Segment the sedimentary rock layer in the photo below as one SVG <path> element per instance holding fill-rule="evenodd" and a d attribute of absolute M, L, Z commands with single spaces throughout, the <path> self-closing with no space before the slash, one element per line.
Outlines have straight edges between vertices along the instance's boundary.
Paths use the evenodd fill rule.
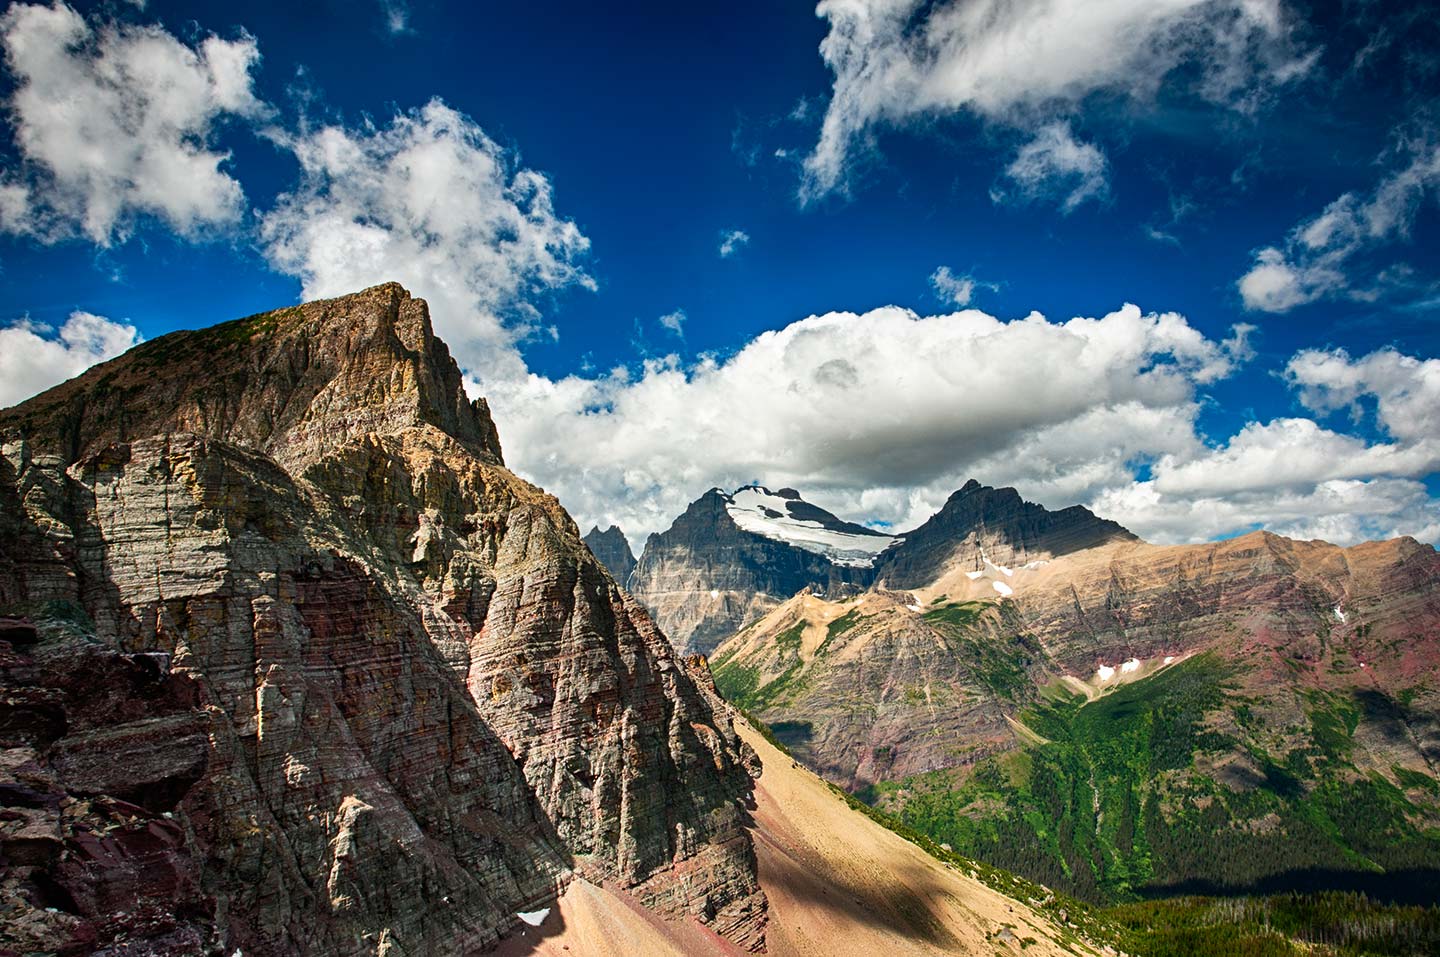
<path fill-rule="evenodd" d="M 662 915 L 694 917 L 743 948 L 763 947 L 765 914 L 742 804 L 751 791 L 746 749 L 643 610 L 604 572 L 557 501 L 507 471 L 485 403 L 466 400 L 458 368 L 432 333 L 425 305 L 394 284 L 152 341 L 0 416 L 0 613 L 27 613 L 40 627 L 25 679 L 38 688 L 68 687 L 51 649 L 76 646 L 129 663 L 147 654 L 192 692 L 207 743 L 199 773 L 131 786 L 95 778 L 97 762 L 64 756 L 65 738 L 26 745 L 52 793 L 144 804 L 162 790 L 177 830 L 176 868 L 198 881 L 196 933 L 244 954 L 473 954 L 489 946 L 526 911 L 548 902 L 575 875 L 625 888 Z M 142 750 L 163 745 L 163 727 L 117 722 L 111 730 Z M 135 940 L 124 925 L 98 920 L 101 947 Z"/>

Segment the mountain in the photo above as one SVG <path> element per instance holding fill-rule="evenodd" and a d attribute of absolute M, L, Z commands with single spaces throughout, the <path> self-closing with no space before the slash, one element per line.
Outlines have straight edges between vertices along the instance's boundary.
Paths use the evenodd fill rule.
<path fill-rule="evenodd" d="M 896 541 L 890 536 L 841 519 L 803 500 L 793 488 L 773 492 L 761 486 L 747 486 L 729 494 L 715 487 L 700 497 L 664 532 L 650 535 L 629 581 L 630 591 L 649 609 L 662 629 L 685 651 L 711 651 L 720 640 L 803 589 L 837 596 L 854 593 L 870 582 L 875 559 Z"/>
<path fill-rule="evenodd" d="M 560 503 L 508 472 L 485 402 L 466 400 L 458 368 L 432 332 L 426 305 L 393 284 L 151 341 L 0 415 L 0 614 L 29 615 L 37 636 L 6 651 L 5 762 L 18 785 L 0 787 L 0 799 L 22 820 L 24 875 L 6 870 L 7 902 L 24 912 L 30 950 L 142 947 L 156 953 L 337 954 L 470 954 L 488 947 L 575 880 L 614 887 L 663 916 L 691 915 L 742 949 L 763 948 L 767 911 L 745 822 L 753 755 L 649 618 L 592 557 Z"/>
<path fill-rule="evenodd" d="M 583 541 L 616 581 L 624 586 L 637 563 L 622 529 L 612 524 L 608 529 L 603 531 L 596 525 L 584 536 Z"/>
<path fill-rule="evenodd" d="M 1188 546 L 1153 546 L 1080 508 L 1051 513 L 972 482 L 878 562 L 873 587 L 854 597 L 796 595 L 716 648 L 711 663 L 724 695 L 763 720 L 808 765 L 956 849 L 1096 901 L 1124 900 L 1138 894 L 1350 886 L 1401 898 L 1440 892 L 1440 558 L 1432 547 L 1405 538 L 1344 548 L 1257 532 L 1228 541 Z"/>
<path fill-rule="evenodd" d="M 465 398 L 459 369 L 432 331 L 426 303 L 393 284 L 156 339 L 0 415 L 0 940 L 3 953 L 393 957 L 504 952 L 834 953 L 856 945 L 883 953 L 968 954 L 990 939 L 1043 954 L 1094 953 L 1053 898 L 1009 877 L 988 877 L 1034 903 L 1013 900 L 974 879 L 988 873 L 951 856 L 943 862 L 877 825 L 734 718 L 701 658 L 683 658 L 593 555 L 558 501 L 509 472 L 486 403 Z"/>
<path fill-rule="evenodd" d="M 921 527 L 896 537 L 842 519 L 802 499 L 797 490 L 747 486 L 730 493 L 712 488 L 686 510 L 667 531 L 650 536 L 630 578 L 619 578 L 648 607 L 664 631 L 685 651 L 708 652 L 721 640 L 803 590 L 837 598 L 852 595 L 878 581 L 901 589 L 933 580 L 948 568 L 985 569 L 988 561 L 1022 564 L 1113 541 L 1136 541 L 1130 532 L 1077 506 L 1054 512 L 1024 501 L 1014 489 L 992 489 L 971 480 Z"/>
<path fill-rule="evenodd" d="M 875 576 L 892 588 L 922 587 L 940 578 L 948 570 L 961 568 L 977 573 L 996 566 L 1019 566 L 1115 542 L 1135 542 L 1139 539 L 1117 523 L 1099 518 L 1081 505 L 1053 511 L 1023 500 L 1015 488 L 990 488 L 972 479 L 949 498 L 940 510 L 920 527 L 905 534 L 897 546 L 884 555 Z"/>

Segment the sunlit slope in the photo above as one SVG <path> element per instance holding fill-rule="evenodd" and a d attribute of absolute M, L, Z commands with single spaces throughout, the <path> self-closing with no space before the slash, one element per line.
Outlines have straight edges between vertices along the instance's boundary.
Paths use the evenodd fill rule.
<path fill-rule="evenodd" d="M 752 831 L 758 854 L 761 883 L 770 903 L 767 951 L 776 957 L 830 957 L 837 954 L 892 955 L 896 957 L 1022 953 L 1029 955 L 1095 954 L 1096 950 L 1072 930 L 1058 927 L 1046 916 L 942 862 L 853 809 L 841 794 L 770 744 L 742 720 L 735 721 L 738 732 L 758 753 L 764 770 L 756 784 Z M 527 955 L 619 957 L 631 955 L 732 955 L 740 951 L 694 922 L 664 922 L 639 908 L 631 897 L 615 890 L 576 882 L 540 927 L 513 937 L 497 952 L 504 957 Z"/>

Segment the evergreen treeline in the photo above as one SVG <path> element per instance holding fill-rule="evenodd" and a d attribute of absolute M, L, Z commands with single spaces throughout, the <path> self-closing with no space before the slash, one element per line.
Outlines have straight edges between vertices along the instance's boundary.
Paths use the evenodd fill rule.
<path fill-rule="evenodd" d="M 1311 894 L 1286 894 L 1260 898 L 1217 899 L 1188 897 L 1121 905 L 1100 912 L 1114 926 L 1117 945 L 1137 957 L 1398 957 L 1432 957 L 1440 953 L 1440 909 L 1432 907 L 1382 905 L 1360 893 L 1324 892 Z"/>

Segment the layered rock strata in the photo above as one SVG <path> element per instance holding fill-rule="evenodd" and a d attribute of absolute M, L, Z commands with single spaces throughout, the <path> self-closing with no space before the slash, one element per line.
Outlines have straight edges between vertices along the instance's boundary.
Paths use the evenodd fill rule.
<path fill-rule="evenodd" d="M 604 572 L 557 501 L 508 472 L 485 402 L 466 400 L 458 368 L 432 332 L 425 304 L 393 284 L 153 341 L 0 415 L 0 612 L 30 613 L 39 625 L 37 650 L 76 640 L 116 656 L 150 655 L 193 692 L 207 740 L 202 772 L 166 799 L 212 917 L 195 921 L 228 954 L 473 954 L 485 950 L 525 912 L 544 906 L 575 875 L 624 887 L 663 916 L 695 918 L 744 949 L 763 948 L 765 916 L 743 804 L 750 792 L 747 751 L 642 609 Z M 76 787 L 53 742 L 29 745 L 41 774 L 60 768 L 55 787 L 69 795 Z M 135 794 L 90 783 L 81 791 L 136 804 Z M 64 680 L 41 667 L 31 675 L 42 686 Z"/>

